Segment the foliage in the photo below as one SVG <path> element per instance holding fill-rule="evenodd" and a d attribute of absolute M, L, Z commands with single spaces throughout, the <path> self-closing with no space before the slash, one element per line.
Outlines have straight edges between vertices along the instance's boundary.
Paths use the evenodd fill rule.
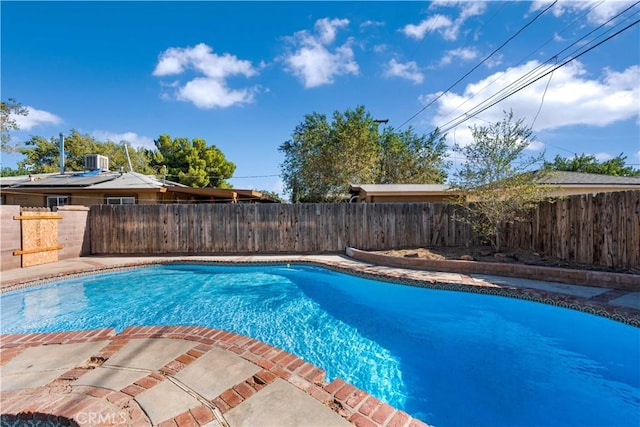
<path fill-rule="evenodd" d="M 15 116 L 28 116 L 28 109 L 22 105 L 13 98 L 10 98 L 6 101 L 0 101 L 0 150 L 3 151 L 10 152 L 15 151 L 15 147 L 10 146 L 10 132 L 12 131 L 19 130 L 19 126 L 16 121 Z"/>
<path fill-rule="evenodd" d="M 592 155 L 588 155 L 584 154 L 576 155 L 572 158 L 564 158 L 560 156 L 556 156 L 552 162 L 545 162 L 544 167 L 551 170 L 560 171 L 567 171 L 588 173 L 631 177 L 636 176 L 640 176 L 640 169 L 635 169 L 631 166 L 625 166 L 627 157 L 622 153 L 611 159 L 600 162 Z"/>
<path fill-rule="evenodd" d="M 0 176 L 2 177 L 19 176 L 24 176 L 29 174 L 29 171 L 23 168 L 20 168 L 14 169 L 10 167 L 3 167 L 0 171 Z"/>
<path fill-rule="evenodd" d="M 157 150 L 153 151 L 147 151 L 152 166 L 157 168 L 165 166 L 168 179 L 193 187 L 208 187 L 231 188 L 230 184 L 224 181 L 232 176 L 235 170 L 235 164 L 227 160 L 222 152 L 215 146 L 207 146 L 206 141 L 202 139 L 172 138 L 164 133 L 155 142 Z"/>
<path fill-rule="evenodd" d="M 129 170 L 128 162 L 125 149 L 122 145 L 111 141 L 103 142 L 98 141 L 93 137 L 87 134 L 81 134 L 75 130 L 71 130 L 71 134 L 64 137 L 65 161 L 65 171 L 84 171 L 84 156 L 90 154 L 98 154 L 108 157 L 110 170 L 120 170 L 121 166 L 125 170 Z M 25 146 L 18 151 L 26 157 L 23 161 L 18 162 L 19 169 L 25 170 L 35 174 L 42 173 L 51 173 L 59 171 L 60 162 L 59 143 L 59 137 L 52 137 L 48 140 L 39 136 L 32 136 L 30 140 L 25 142 Z M 154 170 L 149 165 L 145 149 L 128 147 L 131 163 L 134 171 L 145 174 L 152 174 Z"/>
<path fill-rule="evenodd" d="M 280 202 L 284 202 L 284 200 L 279 193 L 273 191 L 265 190 L 256 190 L 264 196 L 276 201 Z"/>
<path fill-rule="evenodd" d="M 549 188 L 536 182 L 543 177 L 541 171 L 535 174 L 530 171 L 533 166 L 542 160 L 544 153 L 528 158 L 524 156 L 524 149 L 535 140 L 530 128 L 524 125 L 524 119 L 514 120 L 512 112 L 505 112 L 502 121 L 490 125 L 478 127 L 474 125 L 471 129 L 474 143 L 463 147 L 456 144 L 452 150 L 463 155 L 465 160 L 460 169 L 454 176 L 453 185 L 460 193 L 459 203 L 469 211 L 464 220 L 469 221 L 473 229 L 481 236 L 487 239 L 496 251 L 501 251 L 506 225 L 525 220 L 526 212 L 547 196 Z"/>
<path fill-rule="evenodd" d="M 410 126 L 405 132 L 397 132 L 392 128 L 386 128 L 381 136 L 380 143 L 380 154 L 378 172 L 375 183 L 382 184 L 399 184 L 444 183 L 447 176 L 446 171 L 450 164 L 444 160 L 446 152 L 446 137 L 440 134 L 439 129 L 434 130 L 428 137 L 424 135 L 420 136 L 416 135 Z"/>
<path fill-rule="evenodd" d="M 280 165 L 282 179 L 292 202 L 333 202 L 342 201 L 348 193 L 350 184 L 383 183 L 442 183 L 446 177 L 444 157 L 445 151 L 444 139 L 437 131 L 428 137 L 415 135 L 411 128 L 401 134 L 388 127 L 380 136 L 378 124 L 362 105 L 353 110 L 349 109 L 342 113 L 335 111 L 330 124 L 325 115 L 317 113 L 308 114 L 295 129 L 291 139 L 283 143 L 278 149 L 284 153 L 284 162 Z"/>

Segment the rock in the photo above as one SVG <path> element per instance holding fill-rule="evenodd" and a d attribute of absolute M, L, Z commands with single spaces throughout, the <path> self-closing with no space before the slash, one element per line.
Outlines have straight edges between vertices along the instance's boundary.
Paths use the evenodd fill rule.
<path fill-rule="evenodd" d="M 474 259 L 473 256 L 469 255 L 462 255 L 461 257 L 460 255 L 460 260 L 471 261 L 475 260 Z"/>
<path fill-rule="evenodd" d="M 404 257 L 409 258 L 415 258 L 419 257 L 419 254 L 415 252 L 412 252 L 404 254 Z"/>

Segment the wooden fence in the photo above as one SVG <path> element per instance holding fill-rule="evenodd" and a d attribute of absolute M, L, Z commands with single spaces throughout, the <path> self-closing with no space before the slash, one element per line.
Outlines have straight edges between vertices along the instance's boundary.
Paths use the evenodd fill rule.
<path fill-rule="evenodd" d="M 230 204 L 222 205 L 204 204 L 182 205 L 96 205 L 91 207 L 90 216 L 92 254 L 195 253 L 306 253 L 343 252 L 347 246 L 368 250 L 384 249 L 394 247 L 464 245 L 473 238 L 469 226 L 452 220 L 456 210 L 452 204 L 364 204 L 343 204 Z"/>
<path fill-rule="evenodd" d="M 356 204 L 235 204 L 221 205 L 205 204 L 183 205 L 94 205 L 90 209 L 91 249 L 92 254 L 134 254 L 305 253 L 344 252 L 346 247 L 370 250 L 411 247 L 475 245 L 481 243 L 468 224 L 456 220 L 462 213 L 453 205 L 438 203 L 360 203 Z M 532 213 L 530 221 L 511 227 L 507 235 L 507 246 L 526 248 L 562 258 L 622 268 L 640 266 L 640 191 L 616 193 L 602 193 L 596 196 L 574 196 L 551 203 L 543 203 Z"/>
<path fill-rule="evenodd" d="M 583 263 L 622 268 L 640 268 L 640 191 L 626 191 L 572 196 L 541 204 L 532 213 L 530 221 L 516 224 L 507 233 L 507 247 L 530 249 L 562 259 L 574 260 Z"/>

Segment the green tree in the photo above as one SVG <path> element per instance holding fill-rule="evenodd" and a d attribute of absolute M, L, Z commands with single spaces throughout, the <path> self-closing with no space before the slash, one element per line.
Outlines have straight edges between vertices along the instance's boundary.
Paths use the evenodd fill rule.
<path fill-rule="evenodd" d="M 22 105 L 13 98 L 10 98 L 6 101 L 0 101 L 0 151 L 12 152 L 16 150 L 10 143 L 10 132 L 12 131 L 19 130 L 19 126 L 16 121 L 15 116 L 28 116 L 28 109 Z"/>
<path fill-rule="evenodd" d="M 437 130 L 428 137 L 416 135 L 412 129 L 399 133 L 388 127 L 380 134 L 378 124 L 362 105 L 353 110 L 349 109 L 344 113 L 334 112 L 331 124 L 325 115 L 317 113 L 306 115 L 303 122 L 296 127 L 290 140 L 283 143 L 278 149 L 284 153 L 284 162 L 280 165 L 282 179 L 292 202 L 335 202 L 343 200 L 348 193 L 350 184 L 385 183 L 442 183 L 446 177 L 445 148 L 444 139 Z"/>
<path fill-rule="evenodd" d="M 21 168 L 18 168 L 14 169 L 10 167 L 3 167 L 0 171 L 0 176 L 4 177 L 15 176 L 19 176 L 28 175 L 29 171 L 25 169 Z"/>
<path fill-rule="evenodd" d="M 442 135 L 438 129 L 434 130 L 429 136 L 415 134 L 411 127 L 400 133 L 389 127 L 385 129 L 381 137 L 379 164 L 376 183 L 383 184 L 391 184 L 396 183 L 409 184 L 436 183 L 440 184 L 445 182 L 447 175 L 446 170 L 451 164 L 445 161 L 446 149 L 446 136 Z"/>
<path fill-rule="evenodd" d="M 206 141 L 202 139 L 172 138 L 164 133 L 155 142 L 157 150 L 147 152 L 152 167 L 166 167 L 167 177 L 170 179 L 192 187 L 208 187 L 231 188 L 230 184 L 224 181 L 232 176 L 236 168 L 235 164 L 227 160 L 222 152 L 215 146 L 207 146 Z"/>
<path fill-rule="evenodd" d="M 331 125 L 327 120 L 326 116 L 316 113 L 305 116 L 305 121 L 296 127 L 292 139 L 282 144 L 279 148 L 285 155 L 285 161 L 280 165 L 286 190 L 291 193 L 291 202 L 331 202 L 340 201 L 347 194 L 350 182 L 373 182 L 378 154 L 377 150 L 378 136 L 376 123 L 362 106 L 354 110 L 348 110 L 343 114 L 335 111 Z"/>
<path fill-rule="evenodd" d="M 467 209 L 467 215 L 462 219 L 468 221 L 477 233 L 488 240 L 496 252 L 502 250 L 505 228 L 508 224 L 525 220 L 529 210 L 548 195 L 549 188 L 536 182 L 543 173 L 532 173 L 532 167 L 543 160 L 544 152 L 537 156 L 526 157 L 524 151 L 535 139 L 530 128 L 524 125 L 524 119 L 514 120 L 512 112 L 505 112 L 502 121 L 490 125 L 478 127 L 474 125 L 471 129 L 474 142 L 466 146 L 454 145 L 453 150 L 462 155 L 465 159 L 459 171 L 455 173 L 452 184 L 460 193 L 459 203 Z"/>
<path fill-rule="evenodd" d="M 626 161 L 627 157 L 622 153 L 611 159 L 600 162 L 592 155 L 583 154 L 568 158 L 564 158 L 557 155 L 552 162 L 544 162 L 544 168 L 557 171 L 567 171 L 588 173 L 631 177 L 636 176 L 640 176 L 640 169 L 635 169 L 631 166 L 626 166 Z"/>
<path fill-rule="evenodd" d="M 330 176 L 332 165 L 323 164 L 326 158 L 325 147 L 328 143 L 331 126 L 328 122 L 326 116 L 316 113 L 305 116 L 304 122 L 300 124 L 295 128 L 292 139 L 283 143 L 278 149 L 285 154 L 285 158 L 281 166 L 282 176 L 286 190 L 290 193 L 292 202 L 317 201 L 325 199 L 330 190 L 327 177 Z"/>
<path fill-rule="evenodd" d="M 84 155 L 95 154 L 103 155 L 109 158 L 109 169 L 119 171 L 121 167 L 128 171 L 129 167 L 125 149 L 123 145 L 110 141 L 102 142 L 87 134 L 81 134 L 75 130 L 71 130 L 70 134 L 64 137 L 65 161 L 65 171 L 84 171 Z M 18 151 L 26 157 L 18 163 L 19 169 L 27 170 L 31 173 L 49 173 L 58 172 L 60 164 L 59 136 L 48 139 L 38 136 L 33 136 L 30 140 L 25 142 L 24 147 Z M 150 174 L 155 171 L 150 167 L 148 158 L 145 150 L 141 148 L 128 148 L 133 170 L 144 174 Z"/>

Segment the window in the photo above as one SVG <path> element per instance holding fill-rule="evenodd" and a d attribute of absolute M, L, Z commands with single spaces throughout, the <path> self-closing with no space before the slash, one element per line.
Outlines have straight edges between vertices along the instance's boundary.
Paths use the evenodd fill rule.
<path fill-rule="evenodd" d="M 106 197 L 106 204 L 111 205 L 137 204 L 136 203 L 136 198 L 134 197 Z"/>
<path fill-rule="evenodd" d="M 46 200 L 47 204 L 47 207 L 52 210 L 56 210 L 57 207 L 67 205 L 70 203 L 69 198 L 70 200 L 69 196 L 57 195 L 53 195 L 51 196 L 47 196 Z"/>

